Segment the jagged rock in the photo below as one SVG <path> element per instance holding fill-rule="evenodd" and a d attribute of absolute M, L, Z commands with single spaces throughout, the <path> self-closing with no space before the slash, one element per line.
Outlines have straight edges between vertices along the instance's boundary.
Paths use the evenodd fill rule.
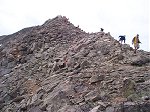
<path fill-rule="evenodd" d="M 150 97 L 148 96 L 143 96 L 142 99 L 145 100 L 150 100 Z"/>
<path fill-rule="evenodd" d="M 86 60 L 87 61 L 83 61 L 80 65 L 81 68 L 85 68 L 90 66 L 90 63 Z"/>
<path fill-rule="evenodd" d="M 91 110 L 88 112 L 100 112 L 98 110 L 100 106 L 101 105 L 99 105 L 95 107 Z"/>
<path fill-rule="evenodd" d="M 123 85 L 123 89 L 122 87 L 123 93 L 123 95 L 126 97 L 130 96 L 130 95 L 135 93 L 135 88 L 136 86 L 134 81 L 130 79 L 126 78 L 125 78 L 123 82 L 124 82 Z"/>
<path fill-rule="evenodd" d="M 2 69 L 1 73 L 0 71 L 1 75 L 1 76 L 5 76 L 11 72 L 12 72 L 12 69 Z"/>
<path fill-rule="evenodd" d="M 59 69 L 59 65 L 58 62 L 54 62 L 53 66 L 52 71 L 53 72 L 57 71 Z"/>
<path fill-rule="evenodd" d="M 134 81 L 137 83 L 141 83 L 145 82 L 145 79 L 143 78 L 139 78 Z"/>
<path fill-rule="evenodd" d="M 49 105 L 46 109 L 49 111 L 53 111 L 53 112 L 57 111 L 62 107 L 68 104 L 70 104 L 70 101 L 68 97 L 67 98 L 67 93 L 63 91 L 60 91 L 56 93 L 53 93 L 53 96 L 51 96 L 47 99 L 47 103 L 52 105 L 50 107 Z"/>
<path fill-rule="evenodd" d="M 115 108 L 110 106 L 106 108 L 105 112 L 114 112 L 115 110 Z"/>
<path fill-rule="evenodd" d="M 137 93 L 134 93 L 130 94 L 127 98 L 128 101 L 135 101 L 140 99 L 140 98 Z"/>
<path fill-rule="evenodd" d="M 24 99 L 26 98 L 23 96 L 19 96 L 15 98 L 14 98 L 12 102 L 20 102 Z"/>
<path fill-rule="evenodd" d="M 93 105 L 87 102 L 83 102 L 79 104 L 81 109 L 85 112 L 88 112 L 92 109 Z"/>
<path fill-rule="evenodd" d="M 104 75 L 96 75 L 92 76 L 89 80 L 90 84 L 103 81 L 104 79 Z"/>
<path fill-rule="evenodd" d="M 108 45 L 102 45 L 104 46 L 100 47 L 101 49 L 101 53 L 104 55 L 106 55 L 110 52 L 108 47 L 106 46 Z"/>
<path fill-rule="evenodd" d="M 31 112 L 44 112 L 41 110 L 40 109 L 37 105 L 37 107 L 33 107 L 28 111 Z"/>
<path fill-rule="evenodd" d="M 86 102 L 87 101 L 97 101 L 101 99 L 101 97 L 97 91 L 92 91 L 90 92 L 84 96 Z"/>
<path fill-rule="evenodd" d="M 148 108 L 149 104 L 150 103 L 141 103 L 137 104 L 132 102 L 125 102 L 125 103 L 118 105 L 114 107 L 111 106 L 107 107 L 105 112 L 114 112 L 112 111 L 119 112 L 149 112 L 149 106 Z"/>
<path fill-rule="evenodd" d="M 147 64 L 145 63 L 150 63 L 150 58 L 143 56 L 136 56 L 138 57 L 134 57 L 131 63 L 131 65 L 136 66 L 141 66 Z"/>
<path fill-rule="evenodd" d="M 99 106 L 99 110 L 104 111 L 105 110 L 107 106 L 104 102 L 100 101 L 98 103 L 100 107 Z"/>
<path fill-rule="evenodd" d="M 121 107 L 118 107 L 116 112 L 124 111 L 125 112 L 149 112 L 150 108 L 149 104 L 150 105 L 149 103 L 144 103 L 136 104 L 132 102 L 127 102 L 121 105 L 119 106 Z"/>
<path fill-rule="evenodd" d="M 35 102 L 37 102 L 38 98 L 36 93 L 35 95 L 32 96 L 31 103 L 32 104 Z"/>
<path fill-rule="evenodd" d="M 77 96 L 76 98 L 69 100 L 74 104 L 78 104 L 82 102 L 84 102 L 84 98 L 80 96 Z"/>
<path fill-rule="evenodd" d="M 9 93 L 6 93 L 4 97 L 3 96 L 3 101 L 6 102 L 7 102 L 17 97 L 18 88 L 16 89 L 15 89 Z"/>
<path fill-rule="evenodd" d="M 138 111 L 149 112 L 150 74 L 150 53 L 145 51 L 139 50 L 135 55 L 133 50 L 129 45 L 125 44 L 122 45 L 110 35 L 110 33 L 101 32 L 91 33 L 87 33 L 72 24 L 69 19 L 63 16 L 59 16 L 48 20 L 42 25 L 26 28 L 19 31 L 13 34 L 4 36 L 0 36 L 0 102 L 0 111 L 5 112 L 44 112 L 65 112 L 69 111 L 74 112 L 87 112 L 91 111 L 106 112 L 119 112 L 123 111 L 126 112 Z"/>
<path fill-rule="evenodd" d="M 67 105 L 63 107 L 56 112 L 83 112 L 79 107 L 75 105 L 76 106 L 71 106 Z"/>

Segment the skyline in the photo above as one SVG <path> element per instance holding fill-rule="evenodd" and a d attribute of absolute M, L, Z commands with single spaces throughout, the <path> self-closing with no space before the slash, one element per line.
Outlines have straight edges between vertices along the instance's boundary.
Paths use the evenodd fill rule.
<path fill-rule="evenodd" d="M 110 32 L 110 33 L 114 38 L 118 40 L 119 35 L 126 35 L 126 43 L 133 47 L 131 42 L 133 37 L 137 34 L 139 34 L 140 39 L 142 42 L 140 49 L 148 51 L 150 51 L 149 26 L 150 28 L 149 19 L 149 1 L 147 0 L 91 0 L 63 0 L 65 1 L 57 0 L 54 1 L 50 0 L 12 0 L 14 1 L 8 0 L 0 0 L 0 16 L 1 14 L 0 23 L 0 35 L 8 35 L 16 32 L 24 28 L 38 25 L 42 25 L 46 20 L 51 19 L 59 15 L 65 16 L 70 19 L 68 20 L 76 26 L 79 25 L 81 29 L 87 32 L 99 32 L 101 27 L 104 28 L 104 32 Z"/>

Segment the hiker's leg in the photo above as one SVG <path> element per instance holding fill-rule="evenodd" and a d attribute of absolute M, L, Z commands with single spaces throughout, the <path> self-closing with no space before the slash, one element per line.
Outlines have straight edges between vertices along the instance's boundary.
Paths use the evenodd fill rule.
<path fill-rule="evenodd" d="M 136 53 L 136 47 L 134 50 L 134 53 Z"/>
<path fill-rule="evenodd" d="M 135 50 L 135 54 L 137 51 L 138 47 L 136 45 Z"/>

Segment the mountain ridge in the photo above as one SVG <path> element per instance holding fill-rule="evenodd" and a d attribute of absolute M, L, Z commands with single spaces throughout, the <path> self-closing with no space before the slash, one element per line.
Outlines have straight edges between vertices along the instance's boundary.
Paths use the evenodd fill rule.
<path fill-rule="evenodd" d="M 58 16 L 54 18 L 47 20 L 43 25 L 26 28 L 0 40 L 1 45 L 0 50 L 0 88 L 0 110 L 4 112 L 6 111 L 21 112 L 94 112 L 130 112 L 128 111 L 137 112 L 148 112 L 150 109 L 150 104 L 149 100 L 150 94 L 150 53 L 145 51 L 139 50 L 135 55 L 133 48 L 126 44 L 121 44 L 110 35 L 110 33 L 101 32 L 91 33 L 86 33 L 78 27 L 75 27 L 65 16 Z M 138 110 L 140 106 L 141 110 Z"/>

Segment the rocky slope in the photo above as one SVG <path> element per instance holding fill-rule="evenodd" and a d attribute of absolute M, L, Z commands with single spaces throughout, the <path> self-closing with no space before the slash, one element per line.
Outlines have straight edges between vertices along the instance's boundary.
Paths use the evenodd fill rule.
<path fill-rule="evenodd" d="M 75 27 L 66 17 L 58 16 L 57 17 L 46 21 L 43 25 L 26 28 L 11 35 L 0 37 L 0 59 L 0 111 L 5 112 L 150 112 L 150 53 L 145 51 L 139 51 L 135 55 L 132 48 L 126 44 L 122 45 L 109 34 L 104 32 L 90 33 L 91 34 L 85 32 L 78 27 Z"/>

